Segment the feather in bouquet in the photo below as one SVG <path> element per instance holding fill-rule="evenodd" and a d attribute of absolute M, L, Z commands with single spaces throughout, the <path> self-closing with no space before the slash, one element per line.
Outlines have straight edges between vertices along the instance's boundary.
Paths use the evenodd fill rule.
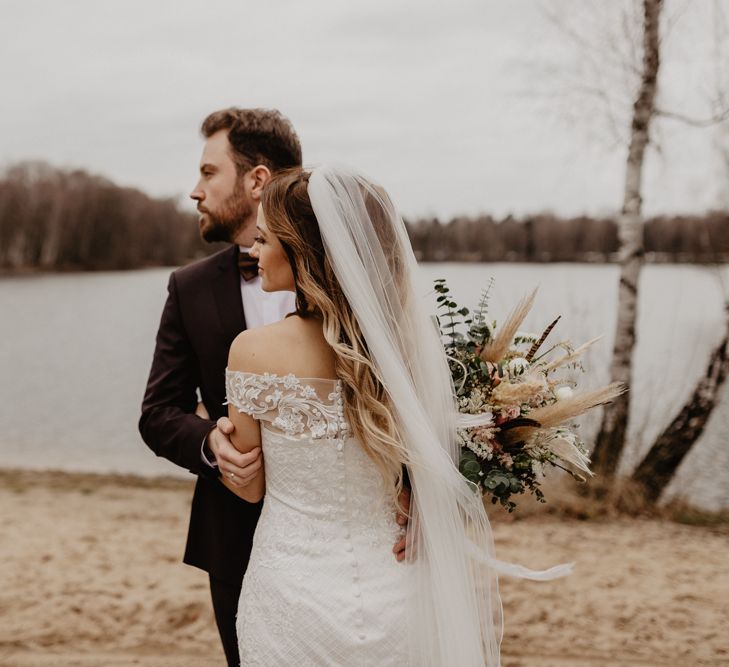
<path fill-rule="evenodd" d="M 591 475 L 587 450 L 570 423 L 574 418 L 597 406 L 609 402 L 624 391 L 617 383 L 592 391 L 576 391 L 574 382 L 558 376 L 563 369 L 579 367 L 579 358 L 598 338 L 575 348 L 568 342 L 559 342 L 540 354 L 545 341 L 560 318 L 555 319 L 540 336 L 519 333 L 519 328 L 534 303 L 536 291 L 522 299 L 499 327 L 487 320 L 488 299 L 493 280 L 484 292 L 474 313 L 460 307 L 452 298 L 445 280 L 435 280 L 439 312 L 438 323 L 448 357 L 460 414 L 457 438 L 461 449 L 460 470 L 467 479 L 477 485 L 482 493 L 511 511 L 517 506 L 510 497 L 531 491 L 541 503 L 545 500 L 539 484 L 547 465 L 562 468 L 578 479 L 585 480 L 582 474 Z"/>

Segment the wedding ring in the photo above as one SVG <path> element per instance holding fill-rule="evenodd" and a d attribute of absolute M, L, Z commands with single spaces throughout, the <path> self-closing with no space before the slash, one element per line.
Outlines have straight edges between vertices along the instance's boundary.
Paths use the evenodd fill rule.
<path fill-rule="evenodd" d="M 233 472 L 229 473 L 229 478 L 232 480 L 236 479 L 235 478 L 235 473 L 231 473 Z"/>

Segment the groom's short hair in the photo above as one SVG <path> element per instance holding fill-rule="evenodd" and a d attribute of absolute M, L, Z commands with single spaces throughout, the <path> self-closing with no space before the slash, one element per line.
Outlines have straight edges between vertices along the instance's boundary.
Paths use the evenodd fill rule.
<path fill-rule="evenodd" d="M 257 165 L 263 164 L 273 172 L 288 168 L 302 166 L 302 153 L 299 139 L 291 122 L 277 110 L 260 108 L 246 109 L 231 107 L 210 113 L 202 123 L 201 131 L 205 139 L 222 130 L 227 130 L 233 158 L 239 174 L 245 173 Z"/>

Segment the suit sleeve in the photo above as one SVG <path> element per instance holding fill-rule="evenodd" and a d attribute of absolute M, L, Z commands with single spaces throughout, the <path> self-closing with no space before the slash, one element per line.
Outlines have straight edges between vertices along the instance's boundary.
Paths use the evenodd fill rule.
<path fill-rule="evenodd" d="M 206 465 L 201 459 L 201 449 L 204 438 L 215 427 L 215 422 L 201 418 L 194 414 L 197 404 L 197 389 L 199 385 L 198 367 L 195 354 L 187 336 L 180 312 L 175 276 L 173 272 L 168 283 L 168 295 L 163 311 L 157 335 L 153 360 L 143 402 L 139 428 L 143 440 L 156 454 L 196 474 L 212 477 L 218 476 L 217 469 Z"/>

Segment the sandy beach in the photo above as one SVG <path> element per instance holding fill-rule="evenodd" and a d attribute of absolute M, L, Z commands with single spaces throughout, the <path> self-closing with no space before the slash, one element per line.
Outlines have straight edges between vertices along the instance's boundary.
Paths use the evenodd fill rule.
<path fill-rule="evenodd" d="M 0 595 L 0 665 L 10 667 L 60 666 L 99 667 L 104 666 L 189 667 L 224 665 L 209 601 L 206 574 L 181 563 L 192 485 L 190 481 L 63 473 L 2 471 L 0 475 L 2 565 L 2 591 Z M 627 667 L 645 665 L 686 667 L 729 664 L 729 529 L 689 526 L 656 519 L 609 519 L 581 521 L 539 515 L 518 521 L 497 512 L 493 522 L 498 557 L 539 569 L 570 560 L 576 561 L 575 572 L 566 579 L 544 583 L 502 579 L 505 626 L 503 646 L 503 667 Z"/>

